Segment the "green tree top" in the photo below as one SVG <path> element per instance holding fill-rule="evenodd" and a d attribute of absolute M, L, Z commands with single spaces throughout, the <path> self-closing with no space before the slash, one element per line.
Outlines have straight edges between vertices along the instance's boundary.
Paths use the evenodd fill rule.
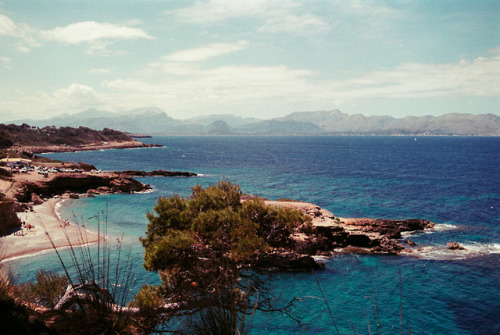
<path fill-rule="evenodd" d="M 281 248 L 293 248 L 294 242 L 290 235 L 310 225 L 310 217 L 295 209 L 269 206 L 260 198 L 256 197 L 249 200 L 241 201 L 242 192 L 239 186 L 231 183 L 227 180 L 222 180 L 218 184 L 204 188 L 199 185 L 192 188 L 192 195 L 188 198 L 182 198 L 177 195 L 170 197 L 160 197 L 153 213 L 148 212 L 147 217 L 149 221 L 146 234 L 141 240 L 145 248 L 144 265 L 147 270 L 159 272 L 163 282 L 161 293 L 170 301 L 181 300 L 187 297 L 212 298 L 222 292 L 227 292 L 226 288 L 235 286 L 241 278 L 241 269 L 251 268 L 264 256 Z"/>

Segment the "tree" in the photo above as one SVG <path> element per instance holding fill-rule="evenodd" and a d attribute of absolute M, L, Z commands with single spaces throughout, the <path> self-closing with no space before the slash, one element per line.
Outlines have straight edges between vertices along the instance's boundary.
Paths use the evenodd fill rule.
<path fill-rule="evenodd" d="M 164 301 L 182 303 L 189 302 L 185 308 L 194 311 L 201 311 L 200 321 L 221 320 L 230 324 L 225 326 L 236 332 L 243 323 L 243 316 L 255 308 L 266 311 L 274 311 L 282 308 L 276 305 L 276 300 L 265 286 L 257 271 L 262 261 L 280 250 L 293 250 L 294 241 L 291 237 L 292 233 L 301 231 L 310 227 L 310 217 L 295 209 L 268 206 L 258 197 L 241 202 L 242 193 L 240 187 L 231 183 L 227 180 L 222 180 L 217 184 L 204 189 L 199 185 L 192 188 L 191 198 L 182 198 L 177 195 L 169 198 L 160 197 L 153 213 L 148 212 L 147 217 L 150 222 L 147 228 L 146 237 L 140 239 L 146 250 L 144 258 L 144 267 L 150 271 L 158 271 L 163 283 L 156 291 Z M 152 292 L 150 287 L 144 287 L 144 294 Z M 232 317 L 226 317 L 228 312 Z"/>

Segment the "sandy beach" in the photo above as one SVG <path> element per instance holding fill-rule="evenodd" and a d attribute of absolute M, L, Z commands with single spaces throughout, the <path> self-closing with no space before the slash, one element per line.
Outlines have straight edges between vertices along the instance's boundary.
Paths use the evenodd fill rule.
<path fill-rule="evenodd" d="M 99 236 L 73 224 L 61 220 L 57 213 L 57 206 L 64 200 L 60 198 L 52 198 L 42 204 L 33 206 L 33 211 L 18 213 L 19 218 L 25 222 L 25 227 L 18 231 L 9 235 L 0 238 L 0 254 L 4 262 L 5 261 L 37 253 L 48 250 L 54 250 L 50 238 L 57 248 L 66 247 L 70 245 L 77 246 L 99 241 Z M 28 225 L 34 226 L 34 228 L 28 228 Z"/>

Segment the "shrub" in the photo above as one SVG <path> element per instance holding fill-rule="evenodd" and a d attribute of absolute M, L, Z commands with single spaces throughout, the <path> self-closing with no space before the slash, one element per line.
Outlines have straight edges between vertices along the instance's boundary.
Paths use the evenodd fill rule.
<path fill-rule="evenodd" d="M 22 296 L 23 300 L 32 302 L 39 305 L 51 308 L 54 308 L 55 306 L 64 294 L 68 283 L 66 275 L 59 275 L 53 272 L 40 269 L 36 275 L 36 283 L 31 282 L 23 285 L 22 288 Z"/>

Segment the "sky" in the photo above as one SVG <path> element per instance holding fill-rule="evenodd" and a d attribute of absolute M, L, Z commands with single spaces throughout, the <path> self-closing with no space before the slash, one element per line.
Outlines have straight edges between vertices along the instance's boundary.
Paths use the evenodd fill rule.
<path fill-rule="evenodd" d="M 52 1 L 0 0 L 0 122 L 29 118 L 42 119 L 65 113 L 72 114 L 92 109 L 116 112 L 152 106 L 163 109 L 169 116 L 180 119 L 212 114 L 228 114 L 265 119 L 284 116 L 292 112 L 338 110 L 350 114 L 405 116 L 442 115 L 447 113 L 500 114 L 500 0 L 396 0 L 390 1 L 368 0 L 204 0 L 80 1 L 66 0 Z"/>

